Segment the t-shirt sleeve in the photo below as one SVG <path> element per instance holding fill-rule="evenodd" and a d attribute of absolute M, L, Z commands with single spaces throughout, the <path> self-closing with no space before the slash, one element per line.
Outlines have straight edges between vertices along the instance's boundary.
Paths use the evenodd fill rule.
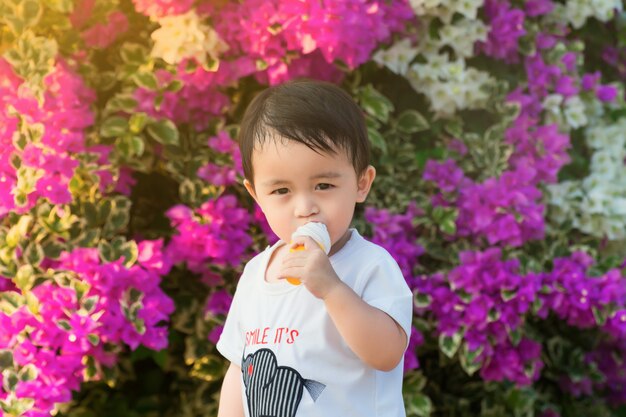
<path fill-rule="evenodd" d="M 372 306 L 381 310 L 393 318 L 402 328 L 405 332 L 407 337 L 407 346 L 411 334 L 411 330 L 413 307 L 413 295 L 406 282 L 399 267 L 394 259 L 384 250 L 379 258 L 367 268 L 363 277 L 361 293 L 362 299 Z"/>
<path fill-rule="evenodd" d="M 241 366 L 241 362 L 244 345 L 244 338 L 240 322 L 243 307 L 245 288 L 243 284 L 246 280 L 246 276 L 250 268 L 246 267 L 241 277 L 233 298 L 231 306 L 227 315 L 223 330 L 216 345 L 218 351 L 228 360 L 236 365 Z"/>

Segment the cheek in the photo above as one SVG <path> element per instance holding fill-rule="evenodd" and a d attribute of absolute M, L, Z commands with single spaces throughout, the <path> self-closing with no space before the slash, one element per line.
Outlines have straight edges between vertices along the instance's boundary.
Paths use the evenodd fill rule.
<path fill-rule="evenodd" d="M 354 205 L 353 202 L 346 201 L 342 201 L 342 203 L 334 207 L 334 209 L 328 212 L 326 216 L 328 222 L 327 226 L 329 229 L 329 233 L 331 237 L 331 241 L 334 243 L 341 238 L 349 227 L 354 213 L 354 209 L 350 209 L 350 204 Z"/>

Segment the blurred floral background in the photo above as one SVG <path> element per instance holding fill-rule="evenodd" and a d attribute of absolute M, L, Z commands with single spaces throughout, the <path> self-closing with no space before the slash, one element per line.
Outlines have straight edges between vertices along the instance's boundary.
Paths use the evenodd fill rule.
<path fill-rule="evenodd" d="M 366 115 L 378 177 L 366 204 L 358 208 L 354 226 L 394 255 L 415 295 L 414 329 L 405 360 L 405 399 L 408 416 L 555 417 L 626 416 L 626 109 L 626 13 L 621 0 L 107 0 L 0 0 L 0 405 L 3 416 L 213 416 L 226 364 L 214 348 L 244 263 L 276 239 L 242 186 L 241 160 L 235 140 L 241 115 L 253 96 L 265 87 L 303 76 L 338 83 L 356 99 Z"/>

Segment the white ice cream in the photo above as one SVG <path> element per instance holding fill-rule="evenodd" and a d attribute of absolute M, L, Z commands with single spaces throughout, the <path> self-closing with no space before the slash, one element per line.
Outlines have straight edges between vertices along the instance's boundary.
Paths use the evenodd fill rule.
<path fill-rule="evenodd" d="M 328 231 L 326 227 L 323 223 L 315 222 L 309 222 L 304 225 L 297 228 L 295 232 L 291 235 L 292 241 L 295 237 L 302 236 L 307 236 L 315 240 L 325 253 L 328 254 L 331 248 L 331 240 Z"/>

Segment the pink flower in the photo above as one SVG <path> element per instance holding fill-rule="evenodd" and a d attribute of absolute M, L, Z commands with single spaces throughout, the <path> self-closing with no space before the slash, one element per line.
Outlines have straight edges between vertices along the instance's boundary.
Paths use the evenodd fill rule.
<path fill-rule="evenodd" d="M 197 176 L 211 184 L 218 186 L 226 186 L 234 184 L 237 182 L 237 174 L 235 170 L 227 166 L 222 166 L 210 163 L 209 163 L 198 169 Z"/>
<path fill-rule="evenodd" d="M 117 37 L 125 33 L 128 29 L 129 24 L 125 14 L 119 11 L 115 11 L 107 16 L 107 22 L 104 24 L 98 23 L 87 30 L 83 31 L 81 35 L 86 45 L 93 48 L 105 48 L 115 41 Z"/>
<path fill-rule="evenodd" d="M 167 256 L 163 250 L 163 239 L 156 240 L 145 240 L 138 243 L 138 257 L 137 262 L 144 268 L 155 272 L 160 275 L 164 275 L 168 274 L 172 266 L 171 260 Z"/>
<path fill-rule="evenodd" d="M 207 300 L 205 308 L 205 313 L 207 312 L 216 315 L 221 314 L 225 315 L 229 311 L 233 298 L 227 291 L 223 290 L 219 290 L 212 293 Z"/>
<path fill-rule="evenodd" d="M 183 14 L 190 10 L 195 0 L 133 0 L 133 3 L 137 12 L 141 13 L 149 17 L 162 17 Z"/>

